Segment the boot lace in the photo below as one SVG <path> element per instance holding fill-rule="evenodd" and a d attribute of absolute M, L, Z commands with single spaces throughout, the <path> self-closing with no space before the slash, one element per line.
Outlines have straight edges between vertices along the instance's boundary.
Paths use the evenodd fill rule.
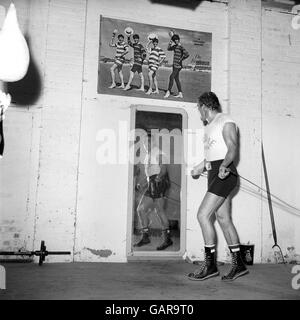
<path fill-rule="evenodd" d="M 207 266 L 208 262 L 208 258 L 207 254 L 205 254 L 204 259 L 204 260 L 201 264 L 199 268 L 194 271 L 194 275 L 196 276 L 201 275 Z"/>

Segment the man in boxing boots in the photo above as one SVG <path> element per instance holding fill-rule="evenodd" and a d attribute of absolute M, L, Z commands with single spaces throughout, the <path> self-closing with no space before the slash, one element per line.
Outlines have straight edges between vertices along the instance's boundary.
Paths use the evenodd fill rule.
<path fill-rule="evenodd" d="M 156 249 L 162 251 L 173 244 L 170 233 L 169 221 L 164 210 L 165 198 L 165 194 L 170 186 L 166 162 L 164 159 L 164 155 L 155 142 L 155 137 L 150 134 L 148 134 L 144 146 L 146 153 L 144 164 L 145 166 L 145 174 L 147 178 L 146 190 L 144 192 L 137 208 L 138 217 L 140 221 L 142 237 L 134 246 L 139 247 L 150 243 L 149 230 L 149 210 L 151 209 L 156 210 L 161 225 L 162 233 L 162 242 Z"/>
<path fill-rule="evenodd" d="M 228 115 L 221 112 L 221 107 L 217 96 L 212 92 L 206 92 L 199 97 L 198 102 L 198 107 L 203 123 L 206 123 L 204 131 L 204 151 L 205 159 L 197 166 L 192 171 L 192 176 L 196 177 L 207 169 L 208 175 L 208 189 L 199 208 L 197 217 L 201 228 L 205 246 L 205 260 L 201 267 L 188 275 L 188 279 L 200 281 L 220 275 L 216 263 L 216 232 L 211 218 L 214 214 L 222 230 L 232 256 L 232 265 L 229 273 L 222 277 L 222 281 L 232 281 L 239 277 L 249 273 L 241 257 L 239 238 L 235 227 L 231 218 L 231 200 L 230 195 L 236 186 L 237 182 L 237 171 L 233 162 L 237 156 L 238 150 L 238 140 L 237 127 L 235 123 Z"/>

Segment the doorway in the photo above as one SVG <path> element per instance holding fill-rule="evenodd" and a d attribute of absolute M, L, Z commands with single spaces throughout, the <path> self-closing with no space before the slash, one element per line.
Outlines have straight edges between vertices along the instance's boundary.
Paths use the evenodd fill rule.
<path fill-rule="evenodd" d="M 185 251 L 186 201 L 186 181 L 184 159 L 184 144 L 183 133 L 187 126 L 187 116 L 184 110 L 177 108 L 145 106 L 140 105 L 131 107 L 131 132 L 134 132 L 132 154 L 132 161 L 130 165 L 129 174 L 130 187 L 129 197 L 127 251 L 128 258 L 136 259 L 154 257 L 161 258 L 182 257 Z M 146 159 L 153 159 L 154 149 L 161 155 L 159 162 L 161 170 L 166 170 L 167 186 L 161 195 L 153 198 L 150 192 L 151 182 L 151 176 L 148 172 Z M 162 249 L 166 239 L 167 231 L 171 241 L 167 247 Z M 147 231 L 147 241 L 142 240 L 145 235 Z M 169 229 L 166 231 L 166 221 Z"/>

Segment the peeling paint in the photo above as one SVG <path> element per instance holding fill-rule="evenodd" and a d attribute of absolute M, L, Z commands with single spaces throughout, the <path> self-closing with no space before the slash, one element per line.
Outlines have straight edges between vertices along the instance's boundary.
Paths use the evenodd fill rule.
<path fill-rule="evenodd" d="M 89 248 L 85 248 L 88 250 L 93 254 L 98 256 L 106 258 L 112 255 L 112 251 L 107 249 L 103 250 L 98 250 Z"/>
<path fill-rule="evenodd" d="M 300 255 L 295 252 L 295 247 L 293 246 L 289 247 L 287 247 L 287 252 L 285 256 L 286 261 L 291 264 L 300 264 Z"/>

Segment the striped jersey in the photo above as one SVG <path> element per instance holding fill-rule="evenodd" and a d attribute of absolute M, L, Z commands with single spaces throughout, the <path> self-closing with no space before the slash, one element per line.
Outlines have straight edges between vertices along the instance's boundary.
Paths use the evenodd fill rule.
<path fill-rule="evenodd" d="M 146 51 L 144 47 L 141 43 L 132 43 L 130 39 L 128 39 L 128 44 L 133 48 L 134 52 L 134 64 L 142 66 L 144 60 L 146 57 Z"/>
<path fill-rule="evenodd" d="M 116 53 L 115 58 L 116 62 L 123 63 L 125 62 L 125 56 L 120 57 L 122 56 L 120 55 L 124 54 L 128 49 L 128 45 L 123 41 L 124 42 L 118 42 L 112 46 L 115 47 L 116 47 Z"/>
<path fill-rule="evenodd" d="M 165 58 L 166 56 L 164 52 L 161 48 L 157 46 L 158 47 L 152 48 L 150 48 L 149 63 L 149 68 L 152 69 L 157 70 L 159 66 L 159 61 L 160 63 L 161 59 Z"/>
<path fill-rule="evenodd" d="M 190 56 L 189 55 L 189 54 L 185 48 L 180 44 L 175 45 L 171 45 L 169 44 L 167 49 L 169 50 L 167 51 L 174 51 L 173 64 L 174 67 L 177 68 L 182 68 L 182 61 Z"/>

